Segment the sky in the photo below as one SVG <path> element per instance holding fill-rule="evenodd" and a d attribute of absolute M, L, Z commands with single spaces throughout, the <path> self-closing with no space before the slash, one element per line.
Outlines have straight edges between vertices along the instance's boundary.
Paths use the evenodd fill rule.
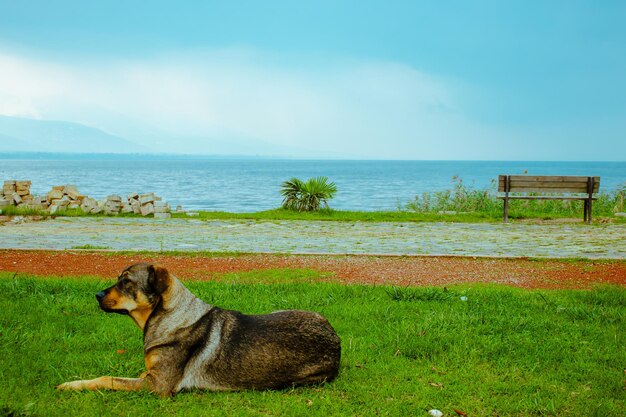
<path fill-rule="evenodd" d="M 46 120 L 61 120 L 85 124 L 138 143 L 153 152 L 373 159 L 580 160 L 626 160 L 626 13 L 626 2 L 622 1 L 361 1 L 239 1 L 25 1 L 0 0 L 0 114 Z"/>

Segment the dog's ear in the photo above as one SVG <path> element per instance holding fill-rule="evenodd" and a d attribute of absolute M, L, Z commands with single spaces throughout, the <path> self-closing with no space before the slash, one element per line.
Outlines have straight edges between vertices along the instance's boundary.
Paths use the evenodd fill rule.
<path fill-rule="evenodd" d="M 155 293 L 160 295 L 166 291 L 168 287 L 170 282 L 170 278 L 169 273 L 166 268 L 156 265 L 148 265 L 148 284 L 150 288 Z"/>

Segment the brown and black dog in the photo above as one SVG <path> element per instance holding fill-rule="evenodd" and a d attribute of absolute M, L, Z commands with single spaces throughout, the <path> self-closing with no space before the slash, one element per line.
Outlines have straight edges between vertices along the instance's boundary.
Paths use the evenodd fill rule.
<path fill-rule="evenodd" d="M 134 390 L 148 389 L 165 397 L 187 389 L 229 390 L 252 389 L 278 389 L 298 385 L 322 383 L 333 380 L 338 374 L 341 350 L 339 337 L 326 319 L 318 313 L 303 311 L 280 311 L 265 315 L 245 315 L 240 312 L 225 310 L 207 304 L 192 294 L 182 283 L 164 268 L 140 262 L 127 268 L 120 274 L 117 284 L 95 295 L 103 311 L 129 315 L 143 331 L 146 372 L 138 378 L 124 378 L 105 376 L 96 379 L 67 382 L 56 387 L 62 390 L 95 390 L 99 389 Z"/>

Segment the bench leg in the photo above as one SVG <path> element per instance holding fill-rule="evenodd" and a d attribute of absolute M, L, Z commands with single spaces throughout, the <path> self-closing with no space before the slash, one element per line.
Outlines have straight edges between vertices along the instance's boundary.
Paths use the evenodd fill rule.
<path fill-rule="evenodd" d="M 506 223 L 508 223 L 508 215 L 509 203 L 508 198 L 504 198 L 504 210 L 503 221 Z"/>
<path fill-rule="evenodd" d="M 588 177 L 587 182 L 587 200 L 585 200 L 585 219 L 586 223 L 591 224 L 592 220 L 592 207 L 593 197 L 594 181 L 594 177 Z"/>

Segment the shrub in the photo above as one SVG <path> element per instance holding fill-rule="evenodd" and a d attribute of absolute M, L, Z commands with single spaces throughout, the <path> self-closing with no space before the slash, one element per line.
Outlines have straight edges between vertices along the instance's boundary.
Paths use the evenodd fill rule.
<path fill-rule="evenodd" d="M 333 198 L 337 191 L 337 187 L 333 182 L 329 182 L 327 177 L 320 176 L 309 179 L 305 182 L 296 178 L 286 181 L 282 184 L 281 193 L 283 197 L 282 207 L 289 210 L 304 211 L 318 211 L 321 207 L 328 208 L 328 200 Z"/>
<path fill-rule="evenodd" d="M 495 180 L 492 180 L 490 187 L 480 190 L 467 187 L 461 178 L 456 176 L 452 178 L 452 189 L 448 190 L 432 192 L 424 192 L 421 197 L 416 195 L 413 200 L 408 202 L 405 206 L 407 210 L 412 211 L 426 213 L 435 213 L 441 211 L 474 212 L 491 213 L 496 213 L 501 209 L 501 205 L 496 198 Z"/>

